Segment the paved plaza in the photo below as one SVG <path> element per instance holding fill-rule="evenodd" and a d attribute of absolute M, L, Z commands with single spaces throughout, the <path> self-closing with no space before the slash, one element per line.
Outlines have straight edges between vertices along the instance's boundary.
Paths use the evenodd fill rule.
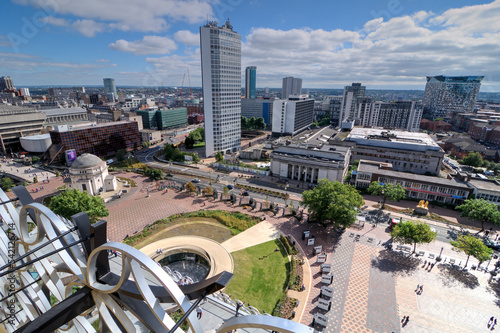
<path fill-rule="evenodd" d="M 316 224 L 300 223 L 293 219 L 271 216 L 262 212 L 247 212 L 253 215 L 266 218 L 267 222 L 285 234 L 292 235 L 303 249 L 307 257 L 311 275 L 305 291 L 298 293 L 303 313 L 298 313 L 295 319 L 310 326 L 316 313 L 325 314 L 328 320 L 326 327 L 315 325 L 325 332 L 488 332 L 487 324 L 490 317 L 499 315 L 500 287 L 496 282 L 489 284 L 490 274 L 470 269 L 473 264 L 477 266 L 477 260 L 471 258 L 468 265 L 469 270 L 465 271 L 450 264 L 450 258 L 463 267 L 466 258 L 463 254 L 452 251 L 450 244 L 438 241 L 425 245 L 417 246 L 417 251 L 424 251 L 425 255 L 419 258 L 386 250 L 383 244 L 391 238 L 385 224 L 373 227 L 369 224 L 355 228 L 349 228 L 340 236 L 331 228 L 325 228 Z M 138 185 L 120 199 L 107 204 L 110 214 L 107 218 L 110 241 L 119 241 L 159 219 L 175 214 L 202 209 L 224 209 L 230 211 L 243 211 L 243 208 L 191 196 L 186 193 L 170 190 L 165 194 L 154 189 L 154 183 L 136 174 L 113 174 L 135 180 Z M 320 266 L 312 250 L 301 237 L 304 230 L 309 230 L 315 237 L 315 245 L 321 245 L 327 256 L 327 263 L 331 264 L 333 280 L 330 286 L 333 290 L 330 311 L 319 310 L 317 306 L 322 284 Z M 56 188 L 62 185 L 62 178 L 51 178 L 50 184 L 34 184 L 26 186 L 30 190 L 44 186 L 42 190 L 32 194 L 38 202 L 44 196 L 53 194 Z M 239 244 L 231 244 L 237 250 L 253 244 L 245 244 L 245 237 L 239 235 Z M 439 264 L 429 258 L 429 254 L 438 255 L 441 251 L 445 260 Z M 403 316 L 409 316 L 408 322 L 403 328 L 401 322 Z M 423 285 L 423 291 L 419 296 L 415 291 L 418 285 Z M 482 265 L 492 269 L 497 260 Z M 374 202 L 367 200 L 366 205 L 371 207 Z M 456 218 L 456 212 L 451 211 L 451 218 Z M 426 261 L 436 264 L 431 267 Z M 150 187 L 150 196 L 146 197 Z"/>

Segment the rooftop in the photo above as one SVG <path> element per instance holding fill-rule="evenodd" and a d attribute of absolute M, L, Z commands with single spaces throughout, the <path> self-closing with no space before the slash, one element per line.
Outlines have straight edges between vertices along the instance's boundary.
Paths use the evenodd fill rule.
<path fill-rule="evenodd" d="M 478 189 L 484 190 L 495 191 L 500 191 L 500 185 L 497 181 L 493 180 L 476 178 L 471 178 L 468 182 L 469 184 Z"/>
<path fill-rule="evenodd" d="M 87 153 L 84 153 L 75 159 L 71 166 L 71 169 L 84 169 L 99 166 L 105 162 L 95 155 Z"/>
<path fill-rule="evenodd" d="M 427 82 L 428 82 L 432 79 L 434 79 L 441 82 L 460 83 L 479 83 L 483 80 L 484 76 L 448 76 L 441 75 L 437 76 L 427 76 Z"/>
<path fill-rule="evenodd" d="M 364 160 L 360 160 L 360 162 L 358 166 L 357 173 L 363 172 L 375 174 L 382 174 L 385 176 L 392 178 L 398 178 L 402 179 L 413 180 L 430 184 L 440 184 L 446 186 L 452 186 L 466 189 L 470 188 L 463 182 L 458 181 L 454 179 L 450 179 L 428 176 L 396 171 L 385 169 L 381 169 L 380 166 L 381 164 L 385 166 L 392 167 L 392 163 L 384 163 Z"/>
<path fill-rule="evenodd" d="M 39 111 L 33 108 L 22 106 L 17 106 L 1 103 L 0 104 L 0 115 L 7 115 L 23 113 L 35 113 Z"/>
<path fill-rule="evenodd" d="M 80 107 L 76 107 L 72 108 L 64 108 L 46 109 L 41 112 L 44 112 L 48 117 L 55 116 L 65 115 L 79 113 L 86 113 L 88 112 L 84 109 Z"/>
<path fill-rule="evenodd" d="M 353 128 L 350 133 L 346 138 L 345 141 L 352 141 L 359 145 L 378 146 L 383 146 L 393 148 L 416 150 L 442 150 L 436 142 L 426 133 L 422 133 L 394 130 L 388 130 L 377 128 Z"/>

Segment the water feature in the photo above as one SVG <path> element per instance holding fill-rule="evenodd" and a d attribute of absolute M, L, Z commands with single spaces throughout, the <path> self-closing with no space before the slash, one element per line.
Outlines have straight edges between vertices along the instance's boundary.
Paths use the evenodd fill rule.
<path fill-rule="evenodd" d="M 210 270 L 209 262 L 202 256 L 194 253 L 184 252 L 179 252 L 177 253 L 167 254 L 164 258 L 160 259 L 159 263 L 176 282 L 184 278 L 187 278 L 187 283 L 196 283 L 205 279 Z M 180 274 L 183 278 L 178 278 Z"/>

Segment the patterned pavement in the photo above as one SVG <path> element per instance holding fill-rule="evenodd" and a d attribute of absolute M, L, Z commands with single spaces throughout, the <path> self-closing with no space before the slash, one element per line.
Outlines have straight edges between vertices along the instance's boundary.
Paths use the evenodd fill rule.
<path fill-rule="evenodd" d="M 293 235 L 308 257 L 311 270 L 311 286 L 306 286 L 309 296 L 301 322 L 310 325 L 316 312 L 326 314 L 328 322 L 326 327 L 315 326 L 325 332 L 490 332 L 487 326 L 488 318 L 499 315 L 500 293 L 488 284 L 489 274 L 475 271 L 464 271 L 453 268 L 445 262 L 430 269 L 419 259 L 386 251 L 380 244 L 390 238 L 383 228 L 348 229 L 340 238 L 332 229 L 312 224 L 299 223 L 287 218 L 277 218 L 261 212 L 251 212 L 252 215 L 263 216 L 284 233 Z M 114 241 L 119 241 L 159 219 L 175 214 L 202 209 L 222 209 L 234 211 L 243 209 L 219 202 L 210 202 L 198 197 L 192 197 L 184 193 L 170 190 L 167 194 L 154 190 L 154 184 L 148 180 L 133 174 L 116 174 L 134 180 L 139 185 L 121 198 L 107 205 L 110 214 L 107 218 L 109 238 Z M 312 253 L 312 246 L 308 246 L 301 238 L 303 230 L 310 230 L 316 237 L 315 245 L 321 245 L 328 256 L 327 263 L 332 264 L 333 288 L 332 306 L 329 312 L 316 309 L 322 284 L 320 267 Z M 56 187 L 62 184 L 61 178 L 51 178 L 50 184 L 35 184 L 27 186 L 29 190 L 43 186 L 43 190 L 32 194 L 38 203 L 46 194 L 53 194 Z M 423 249 L 436 253 L 447 244 L 439 243 Z M 424 285 L 424 292 L 419 296 L 414 291 L 418 283 Z M 400 321 L 403 316 L 410 316 L 410 322 L 403 328 Z M 146 197 L 148 185 L 151 189 L 149 198 Z M 445 249 L 445 254 L 450 253 L 450 249 Z M 356 240 L 355 234 L 359 234 L 360 238 Z M 451 257 L 458 258 L 455 252 Z"/>

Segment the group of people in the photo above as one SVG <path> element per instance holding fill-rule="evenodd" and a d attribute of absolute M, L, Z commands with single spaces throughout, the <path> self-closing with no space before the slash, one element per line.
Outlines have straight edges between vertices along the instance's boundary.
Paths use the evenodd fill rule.
<path fill-rule="evenodd" d="M 417 295 L 421 295 L 423 292 L 423 285 L 417 285 L 417 289 L 416 287 L 415 291 Z"/>

